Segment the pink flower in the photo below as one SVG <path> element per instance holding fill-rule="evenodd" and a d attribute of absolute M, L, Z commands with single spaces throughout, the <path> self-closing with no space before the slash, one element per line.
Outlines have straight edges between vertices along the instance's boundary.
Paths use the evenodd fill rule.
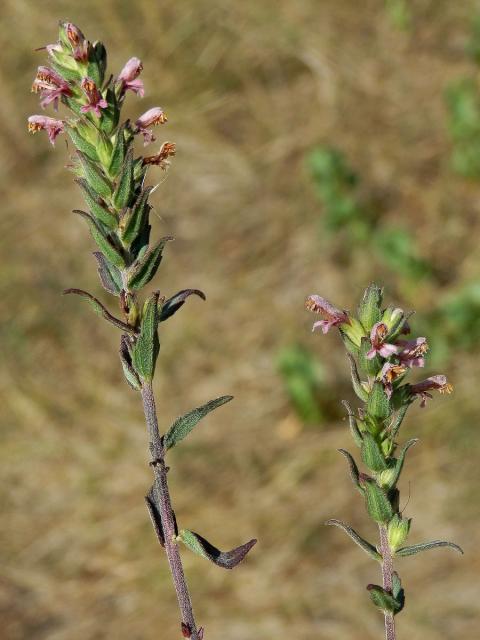
<path fill-rule="evenodd" d="M 102 115 L 100 109 L 108 108 L 108 103 L 102 96 L 93 80 L 87 77 L 82 79 L 81 86 L 89 102 L 81 107 L 81 112 L 86 113 L 92 110 L 98 118 Z"/>
<path fill-rule="evenodd" d="M 335 307 L 325 299 L 317 295 L 310 295 L 306 300 L 306 309 L 315 313 L 321 314 L 325 319 L 314 323 L 312 330 L 313 332 L 317 327 L 321 327 L 323 333 L 326 334 L 331 327 L 346 324 L 350 324 L 350 320 L 346 311 L 341 311 Z"/>
<path fill-rule="evenodd" d="M 55 139 L 59 134 L 64 132 L 64 121 L 58 120 L 42 115 L 33 115 L 28 118 L 28 132 L 35 133 L 41 130 L 45 130 L 52 145 L 54 145 Z"/>
<path fill-rule="evenodd" d="M 32 91 L 35 93 L 40 93 L 40 103 L 43 109 L 52 102 L 54 102 L 54 109 L 58 111 L 58 103 L 59 99 L 62 95 L 71 96 L 72 92 L 69 85 L 58 73 L 46 66 L 39 66 L 37 72 L 37 74 L 32 85 Z"/>
<path fill-rule="evenodd" d="M 401 363 L 407 367 L 411 368 L 414 367 L 424 367 L 425 362 L 424 355 L 428 349 L 428 344 L 425 337 L 420 337 L 409 341 L 400 341 L 396 344 L 402 348 L 398 354 Z"/>
<path fill-rule="evenodd" d="M 72 23 L 67 22 L 63 25 L 66 35 L 71 46 L 74 59 L 84 63 L 88 61 L 88 42 L 85 38 L 81 30 Z"/>
<path fill-rule="evenodd" d="M 391 363 L 386 361 L 380 372 L 379 376 L 383 383 L 386 394 L 389 399 L 392 395 L 393 391 L 393 382 L 404 374 L 407 370 L 406 366 Z"/>
<path fill-rule="evenodd" d="M 158 153 L 152 156 L 144 157 L 143 162 L 144 165 L 154 165 L 159 166 L 162 170 L 166 171 L 170 164 L 169 158 L 175 156 L 176 151 L 176 147 L 175 143 L 168 142 L 164 142 L 161 147 Z"/>
<path fill-rule="evenodd" d="M 442 375 L 434 375 L 416 384 L 410 386 L 410 393 L 415 396 L 417 395 L 421 397 L 421 401 L 420 405 L 422 408 L 425 406 L 427 398 L 432 398 L 432 395 L 427 391 L 433 390 L 437 390 L 441 393 L 451 393 L 454 387 L 448 382 L 446 376 Z"/>
<path fill-rule="evenodd" d="M 144 144 L 145 146 L 151 142 L 155 141 L 155 137 L 149 127 L 167 122 L 167 117 L 162 108 L 160 107 L 155 107 L 150 109 L 137 119 L 136 124 L 135 122 L 137 128 L 135 134 L 142 133 L 144 137 Z"/>
<path fill-rule="evenodd" d="M 370 339 L 372 347 L 367 353 L 367 359 L 373 359 L 378 354 L 386 359 L 399 351 L 398 347 L 392 344 L 385 342 L 388 334 L 388 328 L 386 324 L 382 322 L 378 322 L 371 328 Z"/>
<path fill-rule="evenodd" d="M 132 57 L 127 62 L 121 71 L 116 81 L 122 84 L 122 95 L 129 89 L 142 98 L 144 95 L 144 86 L 142 81 L 137 78 L 143 69 L 142 62 L 137 57 Z"/>

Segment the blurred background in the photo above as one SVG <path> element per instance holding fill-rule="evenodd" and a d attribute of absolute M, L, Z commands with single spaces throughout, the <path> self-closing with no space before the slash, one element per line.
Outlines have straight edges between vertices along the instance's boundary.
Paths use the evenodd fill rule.
<path fill-rule="evenodd" d="M 428 640 L 476 636 L 479 622 L 479 422 L 480 264 L 480 3 L 468 0 L 296 0 L 70 1 L 5 0 L 0 10 L 1 68 L 1 313 L 0 584 L 0 635 L 10 640 L 163 639 L 179 637 L 176 603 L 163 553 L 156 541 L 142 500 L 150 482 L 141 400 L 123 381 L 117 354 L 119 335 L 78 300 L 61 298 L 61 290 L 73 286 L 100 293 L 89 234 L 69 212 L 83 202 L 65 167 L 69 154 L 61 138 L 53 151 L 44 134 L 28 137 L 25 118 L 41 111 L 29 87 L 44 54 L 33 49 L 56 40 L 58 19 L 75 21 L 91 40 L 104 40 L 113 74 L 134 54 L 143 60 L 146 99 L 129 96 L 126 113 L 134 118 L 151 106 L 162 105 L 170 118 L 157 137 L 178 143 L 177 157 L 155 196 L 155 233 L 176 235 L 154 284 L 167 295 L 190 286 L 205 290 L 208 302 L 191 298 L 177 316 L 163 326 L 161 356 L 155 382 L 161 424 L 166 428 L 175 417 L 215 396 L 232 393 L 236 401 L 213 413 L 172 456 L 171 484 L 179 523 L 227 549 L 257 535 L 258 547 L 234 572 L 223 571 L 186 551 L 183 555 L 198 617 L 209 640 L 334 639 L 364 640 L 382 637 L 383 619 L 369 602 L 365 584 L 379 581 L 379 568 L 339 531 L 322 526 L 329 516 L 346 520 L 372 541 L 377 536 L 336 448 L 353 448 L 339 400 L 352 398 L 344 353 L 337 335 L 311 334 L 312 316 L 303 310 L 305 295 L 320 293 L 342 308 L 353 309 L 365 286 L 374 279 L 385 286 L 387 301 L 415 311 L 414 333 L 428 336 L 431 348 L 426 374 L 447 373 L 455 393 L 411 410 L 401 438 L 420 437 L 420 444 L 409 453 L 401 490 L 405 514 L 414 518 L 410 540 L 453 539 L 466 549 L 464 558 L 444 549 L 398 561 L 408 603 L 398 619 L 400 637 Z"/>

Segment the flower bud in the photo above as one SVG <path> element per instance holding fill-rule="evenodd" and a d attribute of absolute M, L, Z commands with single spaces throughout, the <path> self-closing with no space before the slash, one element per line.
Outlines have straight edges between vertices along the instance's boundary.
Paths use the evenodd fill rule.
<path fill-rule="evenodd" d="M 377 477 L 377 481 L 380 486 L 385 489 L 389 489 L 393 484 L 396 478 L 397 474 L 395 467 L 394 467 L 383 470 L 379 473 Z"/>
<path fill-rule="evenodd" d="M 371 284 L 365 291 L 361 302 L 358 309 L 358 316 L 360 321 L 367 332 L 368 332 L 372 329 L 373 325 L 380 321 L 381 317 L 381 308 L 383 297 L 383 290 L 374 284 Z"/>
<path fill-rule="evenodd" d="M 395 514 L 388 524 L 388 529 L 387 533 L 390 549 L 394 552 L 403 545 L 407 538 L 409 533 L 411 523 L 411 519 L 405 519 L 397 514 Z"/>

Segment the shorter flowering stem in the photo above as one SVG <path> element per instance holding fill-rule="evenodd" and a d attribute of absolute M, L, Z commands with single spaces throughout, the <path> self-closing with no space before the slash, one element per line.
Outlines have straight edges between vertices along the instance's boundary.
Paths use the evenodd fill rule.
<path fill-rule="evenodd" d="M 384 525 L 379 525 L 380 539 L 380 552 L 382 556 L 382 569 L 383 589 L 390 593 L 392 592 L 393 580 L 393 560 L 391 551 L 388 540 L 387 527 Z M 385 624 L 385 634 L 386 640 L 396 640 L 395 621 L 393 613 L 386 611 L 384 612 Z"/>
<path fill-rule="evenodd" d="M 141 390 L 144 410 L 149 437 L 149 446 L 152 457 L 151 464 L 154 470 L 155 484 L 155 497 L 158 502 L 157 507 L 161 517 L 166 554 L 172 576 L 183 623 L 190 633 L 191 640 L 200 640 L 195 620 L 190 596 L 176 539 L 176 528 L 174 512 L 172 507 L 167 478 L 167 469 L 164 458 L 165 452 L 159 430 L 152 384 L 144 382 Z"/>

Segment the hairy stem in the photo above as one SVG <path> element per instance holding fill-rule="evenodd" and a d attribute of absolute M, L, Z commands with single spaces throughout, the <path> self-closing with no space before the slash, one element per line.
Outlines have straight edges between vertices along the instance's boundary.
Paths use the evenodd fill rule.
<path fill-rule="evenodd" d="M 392 592 L 393 566 L 393 559 L 388 541 L 387 528 L 385 525 L 379 525 L 380 539 L 380 550 L 382 557 L 382 570 L 383 588 L 390 593 Z M 393 613 L 385 611 L 384 615 L 385 619 L 385 634 L 386 640 L 396 640 L 395 622 Z"/>
<path fill-rule="evenodd" d="M 149 446 L 152 457 L 152 464 L 155 480 L 155 495 L 156 505 L 160 513 L 165 543 L 165 549 L 173 580 L 183 623 L 187 626 L 191 634 L 191 640 L 199 640 L 194 614 L 178 546 L 175 540 L 176 532 L 175 516 L 172 508 L 167 479 L 167 470 L 164 458 L 165 452 L 159 431 L 154 396 L 151 384 L 145 382 L 142 386 L 142 398 L 149 438 Z"/>

